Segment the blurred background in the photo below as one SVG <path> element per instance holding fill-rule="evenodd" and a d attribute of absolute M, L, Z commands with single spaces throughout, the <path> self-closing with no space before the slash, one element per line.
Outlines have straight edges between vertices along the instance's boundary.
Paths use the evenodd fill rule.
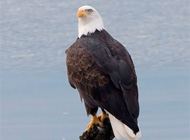
<path fill-rule="evenodd" d="M 76 140 L 82 134 L 91 118 L 86 115 L 84 106 L 76 90 L 72 89 L 68 83 L 65 60 L 65 50 L 76 40 L 78 32 L 76 12 L 81 5 L 91 5 L 99 12 L 103 19 L 106 30 L 116 39 L 122 43 L 130 53 L 133 59 L 138 77 L 140 110 L 139 124 L 143 135 L 141 140 L 186 140 L 190 138 L 190 57 L 190 0 L 161 0 L 157 1 L 143 0 L 139 1 L 135 0 L 108 1 L 104 0 L 89 1 L 69 0 L 1 0 L 0 3 L 0 139 L 6 140 Z"/>

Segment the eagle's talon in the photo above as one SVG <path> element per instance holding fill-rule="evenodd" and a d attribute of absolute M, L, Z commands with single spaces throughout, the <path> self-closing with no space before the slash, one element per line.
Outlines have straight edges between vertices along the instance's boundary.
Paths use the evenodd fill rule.
<path fill-rule="evenodd" d="M 99 119 L 97 115 L 94 115 L 91 120 L 87 127 L 86 131 L 89 132 L 93 125 L 100 125 L 98 126 L 103 127 L 104 126 L 102 121 Z"/>
<path fill-rule="evenodd" d="M 105 119 L 109 118 L 107 113 L 102 112 L 101 114 L 97 116 L 100 121 L 103 122 L 104 122 Z"/>

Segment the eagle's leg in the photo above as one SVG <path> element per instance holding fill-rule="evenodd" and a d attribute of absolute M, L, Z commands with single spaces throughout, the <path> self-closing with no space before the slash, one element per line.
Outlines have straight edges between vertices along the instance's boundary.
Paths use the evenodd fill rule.
<path fill-rule="evenodd" d="M 96 114 L 95 113 L 92 117 L 91 121 L 88 125 L 86 131 L 88 131 L 89 132 L 93 125 L 98 125 L 102 127 L 103 127 L 103 122 L 101 122 Z"/>
<path fill-rule="evenodd" d="M 102 112 L 99 116 L 98 114 L 98 118 L 102 123 L 105 119 L 109 118 L 107 113 L 102 109 Z"/>

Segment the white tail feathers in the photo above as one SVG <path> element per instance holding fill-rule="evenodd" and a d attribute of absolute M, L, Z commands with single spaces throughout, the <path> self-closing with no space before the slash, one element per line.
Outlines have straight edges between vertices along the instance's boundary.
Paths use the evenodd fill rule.
<path fill-rule="evenodd" d="M 114 117 L 113 115 L 106 111 L 109 115 L 109 117 L 113 131 L 116 138 L 118 139 L 124 137 L 122 138 L 127 138 L 129 140 L 137 140 L 141 137 L 141 133 L 140 131 L 135 135 L 131 129 L 119 120 Z"/>

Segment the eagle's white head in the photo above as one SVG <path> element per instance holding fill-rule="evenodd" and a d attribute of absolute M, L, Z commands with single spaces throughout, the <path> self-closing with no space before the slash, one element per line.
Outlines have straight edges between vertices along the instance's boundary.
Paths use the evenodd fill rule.
<path fill-rule="evenodd" d="M 104 27 L 102 18 L 101 17 L 97 11 L 93 7 L 89 6 L 85 5 L 87 6 L 83 6 L 79 8 L 77 13 L 78 21 L 78 35 L 79 39 L 82 35 L 87 35 L 93 33 L 97 30 L 102 31 Z"/>

